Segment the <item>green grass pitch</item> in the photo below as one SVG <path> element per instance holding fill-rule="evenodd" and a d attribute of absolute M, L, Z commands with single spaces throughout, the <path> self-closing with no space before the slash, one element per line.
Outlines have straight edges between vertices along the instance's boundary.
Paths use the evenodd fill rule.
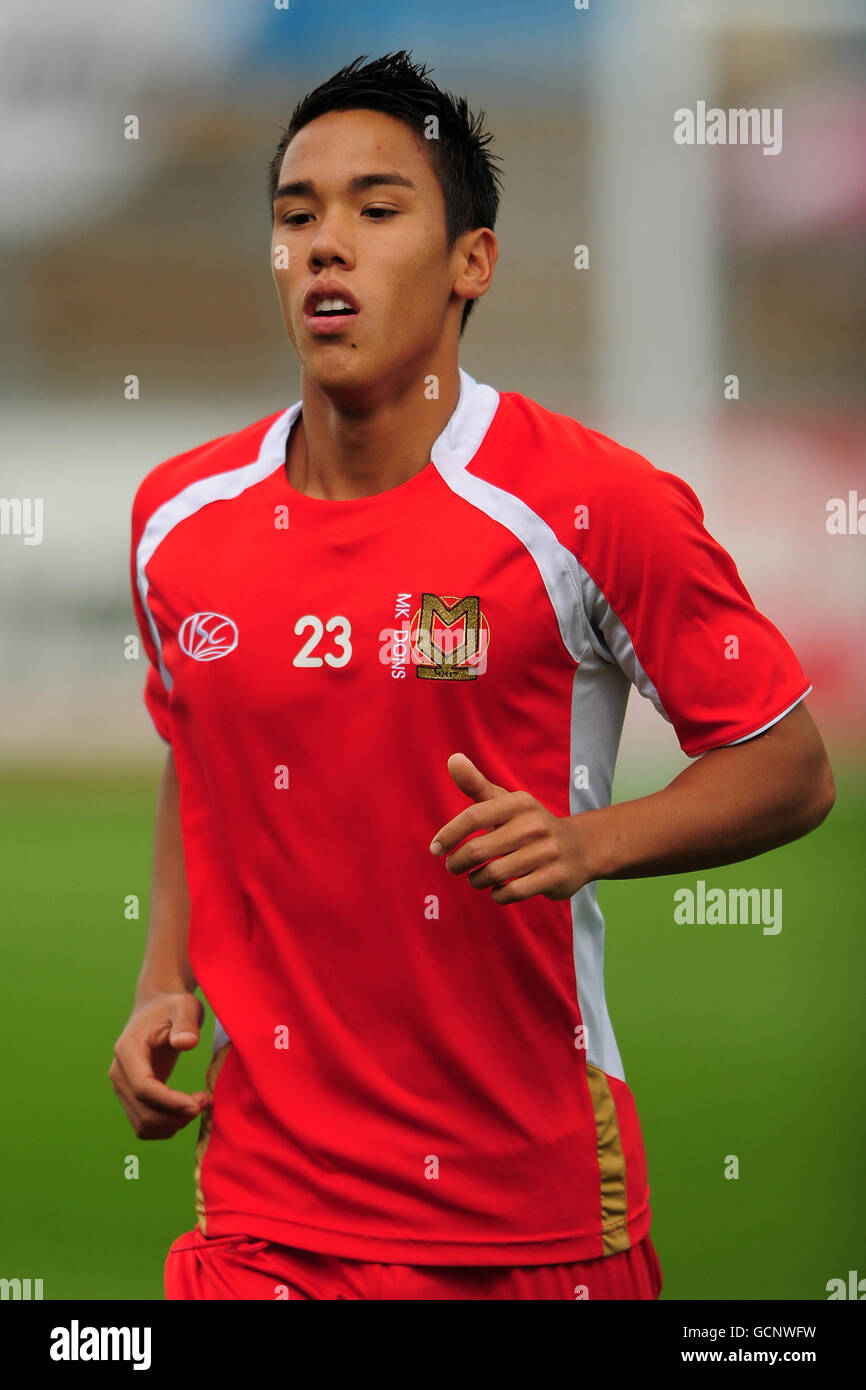
<path fill-rule="evenodd" d="M 652 1232 L 665 1275 L 663 1298 L 825 1299 L 827 1279 L 866 1269 L 863 1174 L 866 1011 L 863 1007 L 866 777 L 850 773 L 838 782 L 837 804 L 825 824 L 804 840 L 724 870 L 599 886 L 607 923 L 606 972 L 608 1007 L 640 1115 L 648 1157 L 654 1216 Z M 42 1278 L 45 1299 L 161 1299 L 164 1256 L 173 1238 L 194 1224 L 192 1174 L 197 1122 L 167 1143 L 137 1141 L 106 1077 L 114 1041 L 128 1015 L 144 942 L 157 770 L 129 775 L 7 774 L 0 785 L 0 850 L 5 903 L 0 998 L 5 1060 L 0 1277 Z M 701 878 L 710 885 L 783 889 L 782 932 L 766 936 L 759 925 L 676 925 L 672 892 Z M 181 1059 L 173 1076 L 183 1089 L 201 1086 L 213 1026 L 210 1016 L 199 1049 Z M 123 900 L 133 892 L 141 897 L 141 920 L 126 920 Z M 124 1178 L 125 1158 L 139 1156 L 140 1178 Z M 739 1179 L 723 1176 L 728 1154 L 739 1158 Z M 617 787 L 617 800 L 638 793 Z"/>

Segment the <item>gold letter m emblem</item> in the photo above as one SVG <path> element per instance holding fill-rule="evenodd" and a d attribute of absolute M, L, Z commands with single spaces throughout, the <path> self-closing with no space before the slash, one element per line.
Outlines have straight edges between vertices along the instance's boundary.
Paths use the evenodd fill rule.
<path fill-rule="evenodd" d="M 431 679 L 468 680 L 477 678 L 477 669 L 463 664 L 477 656 L 479 645 L 479 596 L 466 596 L 450 606 L 439 597 L 429 593 L 423 593 L 416 645 L 421 654 L 435 665 L 416 664 L 417 677 Z M 437 617 L 445 631 L 441 633 L 441 640 L 434 636 L 434 621 Z M 463 634 L 451 630 L 460 619 L 464 622 Z"/>

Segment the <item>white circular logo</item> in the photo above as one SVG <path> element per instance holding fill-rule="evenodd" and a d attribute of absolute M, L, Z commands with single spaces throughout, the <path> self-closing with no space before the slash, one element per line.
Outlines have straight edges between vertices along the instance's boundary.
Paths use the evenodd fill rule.
<path fill-rule="evenodd" d="M 210 661 L 227 655 L 238 646 L 238 630 L 234 622 L 224 615 L 213 612 L 198 612 L 185 619 L 179 631 L 178 639 L 181 649 L 189 656 L 198 661 Z"/>

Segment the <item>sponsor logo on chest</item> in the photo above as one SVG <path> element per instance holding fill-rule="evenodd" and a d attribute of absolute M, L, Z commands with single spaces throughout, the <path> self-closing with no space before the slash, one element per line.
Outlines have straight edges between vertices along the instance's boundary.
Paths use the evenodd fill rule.
<path fill-rule="evenodd" d="M 193 659 L 201 662 L 210 661 L 226 656 L 238 646 L 238 629 L 233 620 L 220 613 L 207 611 L 193 614 L 184 620 L 178 634 L 178 641 L 182 651 Z"/>

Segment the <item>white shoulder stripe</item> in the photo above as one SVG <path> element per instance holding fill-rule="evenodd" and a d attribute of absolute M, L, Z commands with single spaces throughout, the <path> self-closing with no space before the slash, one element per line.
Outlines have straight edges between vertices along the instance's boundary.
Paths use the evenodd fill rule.
<path fill-rule="evenodd" d="M 523 545 L 536 565 L 552 606 L 564 645 L 574 660 L 579 663 L 589 644 L 586 620 L 581 596 L 578 561 L 559 540 L 551 527 L 519 497 L 467 471 L 467 466 L 477 450 L 498 408 L 499 394 L 491 387 L 478 384 L 460 368 L 461 394 L 457 409 L 431 451 L 432 460 L 449 488 L 479 510 L 508 529 Z"/>
<path fill-rule="evenodd" d="M 294 419 L 301 407 L 301 402 L 297 402 L 279 416 L 271 425 L 262 440 L 257 459 L 251 463 L 196 480 L 160 506 L 147 521 L 136 552 L 136 576 L 138 589 L 157 652 L 160 670 L 166 690 L 170 691 L 173 681 L 163 661 L 160 636 L 148 603 L 149 584 L 146 567 L 160 544 L 175 527 L 211 502 L 234 498 L 269 475 L 279 464 L 284 455 L 286 439 Z"/>
<path fill-rule="evenodd" d="M 433 446 L 432 458 L 444 480 L 454 492 L 508 529 L 522 543 L 536 565 L 554 611 L 564 646 L 579 665 L 591 652 L 610 662 L 612 655 L 643 695 L 650 699 L 666 722 L 671 722 L 654 685 L 639 661 L 629 634 L 575 554 L 559 540 L 551 526 L 518 496 L 466 471 L 493 418 L 499 401 L 498 393 L 489 386 L 480 386 L 461 369 L 461 400 L 447 428 Z M 603 616 L 600 624 L 607 647 L 600 642 L 590 623 L 588 613 L 598 610 Z"/>

